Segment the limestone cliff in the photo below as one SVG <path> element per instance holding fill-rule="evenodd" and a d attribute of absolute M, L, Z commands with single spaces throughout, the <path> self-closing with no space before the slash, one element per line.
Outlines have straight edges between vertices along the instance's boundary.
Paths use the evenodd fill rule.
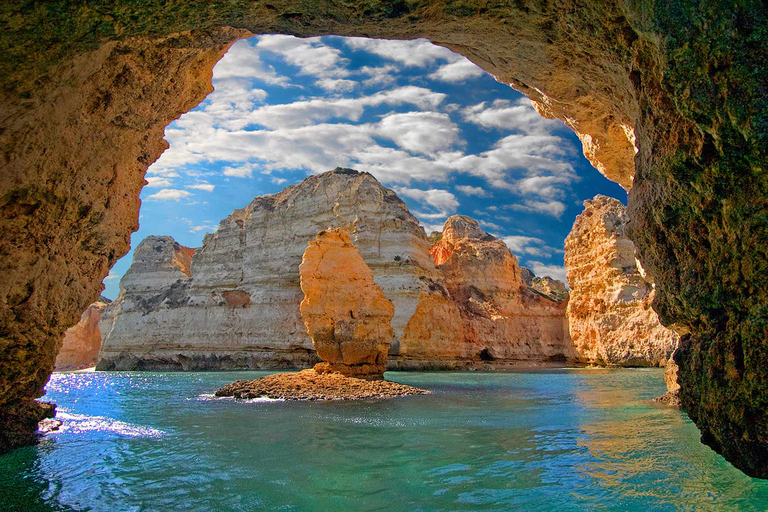
<path fill-rule="evenodd" d="M 503 363 L 561 361 L 573 356 L 565 322 L 565 306 L 535 293 L 522 283 L 515 258 L 502 242 L 482 231 L 473 220 L 459 216 L 449 220 L 441 241 L 431 248 L 439 265 L 429 253 L 431 247 L 422 228 L 394 192 L 380 185 L 370 174 L 339 169 L 312 177 L 275 195 L 258 197 L 246 208 L 234 211 L 192 256 L 188 275 L 178 263 L 182 249 L 169 238 L 145 240 L 136 250 L 134 263 L 121 284 L 121 295 L 108 312 L 99 369 L 201 369 L 307 367 L 319 361 L 299 308 L 304 296 L 300 287 L 300 264 L 307 244 L 326 228 L 341 228 L 347 232 L 377 284 L 394 307 L 390 368 L 455 368 L 485 362 Z"/>
<path fill-rule="evenodd" d="M 90 305 L 82 315 L 78 323 L 66 331 L 61 348 L 55 362 L 55 370 L 64 370 L 86 368 L 96 364 L 101 345 L 101 337 L 99 329 L 99 324 L 104 308 L 113 301 L 101 296 L 98 301 Z"/>
<path fill-rule="evenodd" d="M 301 287 L 304 297 L 300 305 L 300 311 L 318 355 L 325 362 L 314 365 L 317 372 L 331 371 L 351 376 L 381 376 L 386 369 L 387 354 L 392 342 L 393 332 L 390 323 L 394 315 L 394 307 L 375 282 L 373 274 L 350 239 L 349 234 L 340 227 L 320 232 L 305 251 L 299 269 Z"/>
<path fill-rule="evenodd" d="M 585 201 L 585 211 L 577 217 L 573 229 L 566 239 L 565 263 L 570 291 L 570 297 L 567 310 L 570 332 L 580 361 L 593 364 L 629 366 L 665 365 L 678 339 L 677 334 L 661 325 L 657 315 L 651 307 L 654 296 L 654 287 L 643 278 L 642 269 L 635 259 L 635 247 L 625 234 L 628 218 L 624 206 L 615 199 L 599 195 L 592 200 Z"/>
<path fill-rule="evenodd" d="M 522 280 L 521 271 L 514 256 L 503 242 L 482 230 L 476 221 L 468 217 L 456 215 L 447 220 L 441 237 L 432 247 L 430 253 L 434 259 L 441 280 L 433 284 L 442 292 L 424 298 L 407 327 L 400 349 L 401 356 L 462 360 L 471 358 L 500 362 L 517 362 L 564 361 L 573 357 L 565 316 L 565 303 L 558 303 L 532 291 Z"/>
<path fill-rule="evenodd" d="M 318 360 L 298 309 L 303 296 L 300 288 L 299 267 L 306 245 L 325 228 L 342 227 L 348 232 L 378 284 L 395 307 L 392 325 L 395 336 L 392 349 L 396 354 L 400 338 L 422 295 L 431 296 L 430 283 L 439 278 L 428 252 L 430 246 L 422 228 L 394 192 L 381 186 L 370 174 L 338 169 L 306 180 L 277 194 L 255 198 L 247 207 L 235 211 L 223 221 L 215 234 L 207 236 L 192 258 L 189 277 L 177 268 L 164 278 L 154 278 L 154 285 L 138 288 L 132 284 L 138 273 L 145 274 L 144 266 L 137 267 L 145 251 L 137 251 L 132 271 L 124 277 L 125 299 L 116 301 L 127 305 L 117 317 L 114 328 L 106 331 L 100 369 L 162 368 L 169 369 L 217 368 L 306 367 Z"/>

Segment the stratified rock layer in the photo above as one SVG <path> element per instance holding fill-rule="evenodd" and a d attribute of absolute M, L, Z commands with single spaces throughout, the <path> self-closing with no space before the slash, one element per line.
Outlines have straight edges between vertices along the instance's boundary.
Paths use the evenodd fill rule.
<path fill-rule="evenodd" d="M 386 369 L 387 353 L 392 343 L 393 333 L 390 323 L 394 315 L 394 307 L 375 282 L 373 274 L 350 239 L 349 234 L 344 229 L 337 228 L 320 232 L 305 251 L 299 268 L 301 288 L 304 296 L 299 308 L 308 332 L 317 351 L 318 357 L 324 361 L 315 366 L 317 372 L 331 371 L 353 376 L 381 376 Z"/>
<path fill-rule="evenodd" d="M 64 332 L 98 296 L 109 267 L 128 250 L 130 231 L 137 229 L 138 197 L 145 170 L 164 148 L 163 127 L 200 101 L 210 89 L 210 69 L 232 41 L 252 33 L 327 34 L 393 38 L 427 37 L 462 53 L 500 80 L 527 94 L 543 115 L 562 119 L 580 135 L 586 156 L 605 175 L 631 189 L 629 201 L 630 235 L 656 284 L 655 307 L 664 323 L 683 333 L 677 355 L 683 404 L 708 444 L 750 475 L 768 477 L 768 348 L 765 343 L 768 312 L 768 175 L 765 171 L 768 117 L 768 7 L 758 0 L 735 3 L 698 1 L 668 2 L 583 1 L 490 3 L 467 1 L 346 2 L 286 1 L 220 3 L 214 10 L 199 2 L 150 0 L 85 8 L 79 3 L 41 3 L 33 9 L 19 2 L 0 2 L 0 103 L 3 107 L 0 153 L 0 256 L 0 424 L 11 424 L 42 394 Z"/>
<path fill-rule="evenodd" d="M 441 239 L 433 245 L 431 252 L 441 279 L 431 284 L 440 292 L 423 297 L 416 312 L 406 328 L 400 347 L 400 356 L 438 360 L 478 359 L 490 362 L 516 361 L 541 362 L 574 359 L 565 316 L 566 303 L 557 303 L 534 292 L 522 281 L 521 272 L 515 257 L 503 242 L 482 230 L 476 221 L 468 217 L 456 215 L 446 221 Z"/>
<path fill-rule="evenodd" d="M 98 301 L 90 305 L 82 315 L 80 320 L 77 324 L 66 331 L 55 365 L 56 370 L 79 369 L 95 366 L 101 346 L 101 337 L 99 326 L 103 310 L 111 301 L 102 296 Z"/>
<path fill-rule="evenodd" d="M 657 315 L 651 307 L 654 294 L 653 287 L 644 280 L 635 258 L 635 247 L 625 234 L 628 218 L 624 206 L 616 199 L 600 195 L 584 202 L 585 210 L 577 218 L 571 232 L 565 240 L 565 262 L 570 293 L 567 311 L 570 332 L 580 361 L 593 364 L 628 366 L 653 366 L 665 364 L 677 343 L 677 334 L 661 325 Z"/>
<path fill-rule="evenodd" d="M 302 368 L 319 362 L 299 307 L 309 290 L 300 289 L 301 256 L 315 258 L 315 235 L 331 226 L 324 243 L 351 257 L 349 271 L 366 269 L 394 307 L 390 368 L 458 368 L 485 363 L 506 364 L 566 361 L 572 351 L 565 323 L 565 306 L 538 295 L 521 283 L 516 260 L 503 243 L 483 231 L 470 218 L 451 218 L 440 243 L 431 248 L 435 254 L 445 250 L 446 260 L 435 266 L 424 231 L 395 193 L 379 184 L 370 174 L 340 169 L 306 179 L 276 195 L 256 198 L 247 208 L 236 210 L 187 262 L 181 265 L 179 254 L 191 254 L 168 237 L 150 237 L 137 247 L 132 267 L 122 280 L 120 297 L 109 307 L 101 327 L 104 340 L 98 369 L 185 369 Z M 334 318 L 358 314 L 344 285 L 325 313 Z M 336 333 L 321 334 L 323 326 L 314 326 L 316 316 L 307 309 L 312 319 L 307 326 L 322 339 Z M 330 236 L 336 226 L 348 233 L 350 246 Z M 342 277 L 346 264 L 340 260 L 335 277 Z M 341 322 L 338 328 L 363 324 Z M 319 357 L 337 362 L 330 354 Z M 382 365 L 373 359 L 365 364 Z"/>
<path fill-rule="evenodd" d="M 300 287 L 299 266 L 308 243 L 323 229 L 341 226 L 348 234 L 380 287 L 394 306 L 392 325 L 394 332 L 393 353 L 397 353 L 400 338 L 422 295 L 432 295 L 429 283 L 439 278 L 428 252 L 430 246 L 422 228 L 394 192 L 381 186 L 370 174 L 341 169 L 310 177 L 278 194 L 256 198 L 248 207 L 233 212 L 193 255 L 188 276 L 171 262 L 172 252 L 161 253 L 142 243 L 137 249 L 134 264 L 121 285 L 121 295 L 110 309 L 116 321 L 111 329 L 103 330 L 104 340 L 99 369 L 141 369 L 302 368 L 319 362 L 298 308 L 304 296 Z M 148 253 L 168 269 L 159 274 L 141 263 Z"/>

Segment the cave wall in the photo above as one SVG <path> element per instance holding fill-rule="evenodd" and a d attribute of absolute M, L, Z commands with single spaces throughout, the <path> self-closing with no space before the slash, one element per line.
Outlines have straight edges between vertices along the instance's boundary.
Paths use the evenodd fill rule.
<path fill-rule="evenodd" d="M 655 276 L 658 289 L 655 306 L 663 322 L 683 334 L 678 352 L 682 403 L 703 434 L 702 439 L 749 474 L 768 477 L 768 380 L 766 239 L 768 235 L 768 180 L 763 172 L 768 128 L 766 7 L 760 1 L 729 2 L 640 0 L 379 0 L 229 1 L 217 3 L 178 0 L 104 1 L 94 5 L 57 0 L 38 4 L 18 1 L 0 4 L 0 230 L 0 369 L 0 450 L 30 441 L 29 420 L 39 410 L 32 399 L 42 395 L 63 333 L 98 296 L 109 267 L 128 250 L 130 232 L 136 229 L 143 173 L 165 148 L 163 128 L 210 93 L 211 68 L 233 41 L 254 33 L 282 33 L 303 36 L 330 34 L 394 38 L 424 37 L 457 51 L 531 98 L 541 115 L 562 119 L 581 137 L 585 154 L 598 170 L 630 191 L 630 232 L 645 267 Z"/>

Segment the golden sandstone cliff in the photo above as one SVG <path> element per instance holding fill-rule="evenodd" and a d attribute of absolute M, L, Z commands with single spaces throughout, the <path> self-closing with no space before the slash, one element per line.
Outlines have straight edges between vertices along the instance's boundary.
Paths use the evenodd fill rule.
<path fill-rule="evenodd" d="M 55 370 L 66 370 L 86 368 L 96 364 L 101 346 L 101 337 L 99 326 L 103 310 L 111 301 L 101 296 L 98 301 L 90 305 L 82 315 L 78 323 L 66 331 L 55 364 Z"/>
<path fill-rule="evenodd" d="M 515 257 L 503 242 L 482 230 L 476 221 L 468 217 L 457 215 L 446 220 L 441 239 L 434 244 L 430 251 L 444 287 L 443 302 L 436 303 L 434 297 L 424 299 L 407 327 L 400 353 L 416 356 L 422 351 L 433 359 L 451 359 L 478 358 L 485 361 L 565 361 L 573 357 L 565 316 L 565 303 L 553 301 L 534 292 L 522 281 L 521 272 Z"/>
<path fill-rule="evenodd" d="M 567 311 L 570 332 L 579 361 L 592 364 L 631 366 L 664 365 L 677 344 L 678 335 L 660 324 L 657 314 L 651 307 L 654 296 L 653 286 L 645 280 L 635 256 L 635 245 L 625 236 L 628 219 L 624 206 L 616 199 L 598 195 L 594 199 L 585 201 L 585 210 L 577 218 L 565 242 L 565 262 L 570 293 Z"/>

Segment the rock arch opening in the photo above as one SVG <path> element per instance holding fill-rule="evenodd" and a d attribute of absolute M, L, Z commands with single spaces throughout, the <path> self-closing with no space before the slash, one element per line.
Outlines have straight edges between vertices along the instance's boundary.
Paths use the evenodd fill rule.
<path fill-rule="evenodd" d="M 765 7 L 756 1 L 733 9 L 722 5 L 704 10 L 694 3 L 673 10 L 618 3 L 596 4 L 572 11 L 571 6 L 476 6 L 471 3 L 406 3 L 373 2 L 361 10 L 337 4 L 256 4 L 213 12 L 184 7 L 186 16 L 168 18 L 151 2 L 138 7 L 104 12 L 41 9 L 24 15 L 2 35 L 3 165 L 2 200 L 2 300 L 3 375 L 0 379 L 2 447 L 24 443 L 40 410 L 31 399 L 39 396 L 51 370 L 61 334 L 100 293 L 100 280 L 128 246 L 128 235 L 135 229 L 144 170 L 165 148 L 161 132 L 168 122 L 198 103 L 210 89 L 210 70 L 232 41 L 254 33 L 333 34 L 411 39 L 422 36 L 455 50 L 530 97 L 545 116 L 563 119 L 580 134 L 590 159 L 604 174 L 630 188 L 630 232 L 659 291 L 654 305 L 665 323 L 684 333 L 679 358 L 682 403 L 708 443 L 742 469 L 755 476 L 768 476 L 764 328 L 763 297 L 766 277 L 765 220 L 765 96 L 756 93 L 765 82 L 765 47 L 751 43 L 765 41 Z M 35 31 L 39 26 L 53 27 L 48 34 Z M 4 9 L 5 20 L 17 15 Z M 696 51 L 717 46 L 718 52 Z M 35 49 L 22 41 L 38 41 Z"/>

